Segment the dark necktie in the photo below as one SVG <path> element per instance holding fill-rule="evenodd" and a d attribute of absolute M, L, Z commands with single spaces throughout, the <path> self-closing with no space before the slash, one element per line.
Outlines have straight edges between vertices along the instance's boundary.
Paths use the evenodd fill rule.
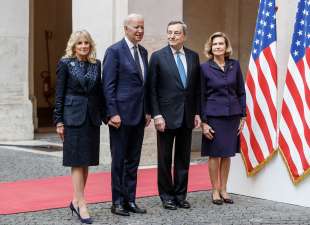
<path fill-rule="evenodd" d="M 133 48 L 134 50 L 134 59 L 137 66 L 140 74 L 142 75 L 140 76 L 144 76 L 142 74 L 142 70 L 141 69 L 139 57 L 138 53 L 138 49 L 136 45 L 135 44 Z"/>

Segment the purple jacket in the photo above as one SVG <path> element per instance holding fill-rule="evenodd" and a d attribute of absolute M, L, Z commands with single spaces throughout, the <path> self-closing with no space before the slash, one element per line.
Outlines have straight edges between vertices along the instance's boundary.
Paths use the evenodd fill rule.
<path fill-rule="evenodd" d="M 219 67 L 213 60 L 209 60 L 201 65 L 201 116 L 203 122 L 207 122 L 207 117 L 210 116 L 231 116 L 235 115 L 246 116 L 246 98 L 245 91 L 244 82 L 242 74 L 238 60 L 228 59 L 225 63 L 225 68 L 223 72 Z"/>

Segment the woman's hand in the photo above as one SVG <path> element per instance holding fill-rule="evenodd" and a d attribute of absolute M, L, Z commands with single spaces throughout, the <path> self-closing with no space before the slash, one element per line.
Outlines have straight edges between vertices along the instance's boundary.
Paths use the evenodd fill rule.
<path fill-rule="evenodd" d="M 237 135 L 238 135 L 242 132 L 246 119 L 246 117 L 242 117 L 240 120 L 239 127 L 238 126 L 238 131 Z"/>
<path fill-rule="evenodd" d="M 195 115 L 194 121 L 195 127 L 196 128 L 201 127 L 201 119 L 199 115 Z"/>
<path fill-rule="evenodd" d="M 64 124 L 60 123 L 59 122 L 56 126 L 56 131 L 60 138 L 61 138 L 62 142 L 64 142 Z"/>
<path fill-rule="evenodd" d="M 146 114 L 145 117 L 145 127 L 148 127 L 151 121 L 151 115 L 150 114 Z"/>
<path fill-rule="evenodd" d="M 213 127 L 211 127 L 206 123 L 202 123 L 202 132 L 204 136 L 210 140 L 211 140 L 215 137 L 212 135 L 216 132 L 211 128 Z"/>

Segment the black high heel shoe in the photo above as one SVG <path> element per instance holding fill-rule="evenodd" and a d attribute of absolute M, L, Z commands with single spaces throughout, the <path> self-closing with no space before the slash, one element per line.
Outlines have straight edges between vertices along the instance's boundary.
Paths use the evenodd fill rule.
<path fill-rule="evenodd" d="M 88 224 L 92 224 L 93 222 L 92 218 L 91 217 L 87 218 L 83 218 L 80 216 L 79 217 L 79 218 L 82 224 L 83 223 Z M 78 207 L 78 211 L 79 213 L 79 209 Z M 80 213 L 78 214 L 80 215 Z"/>
<path fill-rule="evenodd" d="M 214 199 L 213 197 L 213 193 L 211 193 L 211 195 L 212 203 L 216 205 L 222 205 L 223 204 L 223 200 L 221 199 Z"/>
<path fill-rule="evenodd" d="M 222 205 L 223 203 L 223 199 L 222 201 L 221 195 L 219 199 L 214 199 L 214 198 L 213 194 L 219 191 L 215 190 L 213 190 L 211 194 L 212 203 L 216 205 Z M 220 196 L 220 193 L 219 194 Z"/>
<path fill-rule="evenodd" d="M 70 208 L 72 212 L 72 216 L 74 212 L 78 217 L 81 222 L 87 224 L 92 224 L 93 222 L 93 221 L 90 217 L 88 218 L 82 218 L 79 212 L 79 208 L 76 209 L 73 204 L 72 201 L 69 206 L 69 208 Z"/>
<path fill-rule="evenodd" d="M 72 202 L 71 202 L 69 206 L 69 208 L 70 208 L 72 212 L 72 217 L 73 215 L 74 212 L 79 218 L 80 216 L 80 214 L 79 213 L 74 206 Z"/>
<path fill-rule="evenodd" d="M 234 201 L 230 198 L 224 198 L 222 194 L 220 192 L 220 197 L 222 198 L 224 203 L 233 204 L 234 204 Z"/>

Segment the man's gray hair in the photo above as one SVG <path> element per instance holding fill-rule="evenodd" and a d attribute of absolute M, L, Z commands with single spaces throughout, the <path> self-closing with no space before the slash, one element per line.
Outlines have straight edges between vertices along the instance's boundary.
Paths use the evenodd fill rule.
<path fill-rule="evenodd" d="M 123 23 L 124 26 L 127 26 L 128 25 L 130 20 L 135 19 L 140 19 L 144 20 L 143 16 L 141 14 L 131 13 L 133 14 L 129 14 L 125 19 Z"/>
<path fill-rule="evenodd" d="M 167 26 L 167 31 L 168 29 L 168 27 L 172 25 L 179 24 L 183 25 L 182 26 L 184 35 L 186 35 L 187 31 L 187 26 L 183 21 L 179 20 L 174 20 L 176 21 L 170 21 Z"/>

